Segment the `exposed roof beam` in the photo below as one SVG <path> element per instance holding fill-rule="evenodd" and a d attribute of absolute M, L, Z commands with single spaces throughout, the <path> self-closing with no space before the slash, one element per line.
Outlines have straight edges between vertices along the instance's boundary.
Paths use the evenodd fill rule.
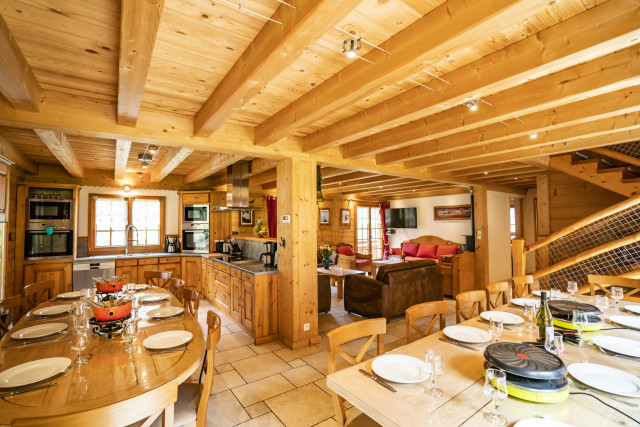
<path fill-rule="evenodd" d="M 403 147 L 419 142 L 489 125 L 577 101 L 585 97 L 592 97 L 630 87 L 640 84 L 640 47 L 635 46 L 545 77 L 538 79 L 488 97 L 483 98 L 495 107 L 482 104 L 477 111 L 471 111 L 463 105 L 433 115 L 347 144 L 342 147 L 345 158 L 355 158 Z"/>
<path fill-rule="evenodd" d="M 375 185 L 379 185 L 379 183 L 394 181 L 411 182 L 415 182 L 417 179 L 409 178 L 403 178 L 394 176 L 384 175 L 375 175 L 365 179 L 360 180 L 355 182 L 347 183 L 343 185 L 339 182 L 330 184 L 323 184 L 322 189 L 325 190 L 332 190 L 348 188 L 356 188 L 364 186 Z"/>
<path fill-rule="evenodd" d="M 151 182 L 160 182 L 167 176 L 190 155 L 195 150 L 188 148 L 170 147 L 165 155 L 151 172 Z"/>
<path fill-rule="evenodd" d="M 132 142 L 128 140 L 117 139 L 116 142 L 115 160 L 114 175 L 114 180 L 118 181 L 124 179 L 130 151 Z"/>
<path fill-rule="evenodd" d="M 34 131 L 42 140 L 51 152 L 67 171 L 72 176 L 76 178 L 84 178 L 84 171 L 78 159 L 69 142 L 67 137 L 63 132 L 55 131 L 34 129 Z"/>
<path fill-rule="evenodd" d="M 527 166 L 522 164 L 518 162 L 509 162 L 505 163 L 483 166 L 474 168 L 470 168 L 465 170 L 457 171 L 452 175 L 456 176 L 468 176 L 480 174 L 484 174 L 484 172 L 507 171 L 526 168 Z"/>
<path fill-rule="evenodd" d="M 324 185 L 328 185 L 341 183 L 343 184 L 354 181 L 357 181 L 373 177 L 372 173 L 360 172 L 350 172 L 350 173 L 329 178 L 324 178 L 323 175 L 322 184 Z"/>
<path fill-rule="evenodd" d="M 310 124 L 326 115 L 352 104 L 379 90 L 381 85 L 403 79 L 419 71 L 425 62 L 441 60 L 449 53 L 464 49 L 486 38 L 486 34 L 508 28 L 521 23 L 524 17 L 529 17 L 547 8 L 547 3 L 534 0 L 493 0 L 489 2 L 460 2 L 449 0 L 427 14 L 383 43 L 381 46 L 393 55 L 374 49 L 363 56 L 377 65 L 373 65 L 363 61 L 355 61 L 351 64 L 268 119 L 256 128 L 256 144 L 264 146 L 275 142 L 286 136 L 288 132 Z"/>
<path fill-rule="evenodd" d="M 413 179 L 392 177 L 385 180 L 374 183 L 358 184 L 347 186 L 332 187 L 327 189 L 323 188 L 322 191 L 333 192 L 340 192 L 344 193 L 351 192 L 360 192 L 368 190 L 373 190 L 386 187 L 399 188 L 409 185 L 416 185 L 421 184 L 421 182 Z M 441 185 L 441 183 L 430 183 L 433 185 Z"/>
<path fill-rule="evenodd" d="M 38 171 L 38 166 L 32 161 L 27 157 L 16 147 L 9 141 L 7 139 L 0 135 L 0 155 L 4 156 L 13 162 L 18 167 L 28 173 L 33 175 L 37 175 Z"/>
<path fill-rule="evenodd" d="M 151 59 L 164 3 L 164 0 L 121 0 L 121 18 L 118 91 L 118 125 L 135 126 L 137 121 Z"/>
<path fill-rule="evenodd" d="M 42 91 L 31 68 L 27 62 L 11 32 L 2 17 L 0 15 L 0 92 L 10 103 L 16 109 L 32 111 L 40 111 L 42 99 Z"/>
<path fill-rule="evenodd" d="M 453 184 L 441 183 L 434 183 L 430 184 L 426 183 L 421 185 L 409 185 L 385 186 L 377 187 L 370 189 L 365 190 L 357 191 L 358 194 L 386 194 L 407 193 L 415 191 L 423 191 L 429 189 L 435 189 L 448 188 L 456 185 Z"/>
<path fill-rule="evenodd" d="M 344 169 L 328 167 L 322 167 L 321 170 L 321 174 L 323 178 L 329 178 L 341 175 L 352 173 L 353 171 L 348 169 Z"/>
<path fill-rule="evenodd" d="M 255 186 L 265 184 L 271 182 L 276 181 L 277 177 L 277 169 L 272 169 L 265 172 L 249 177 L 249 186 Z"/>
<path fill-rule="evenodd" d="M 400 193 L 389 198 L 390 200 L 405 199 L 415 198 L 430 197 L 442 195 L 459 194 L 465 194 L 470 192 L 467 188 L 453 187 L 449 189 L 415 192 L 405 193 Z"/>
<path fill-rule="evenodd" d="M 198 112 L 195 118 L 195 135 L 207 137 L 248 101 L 252 99 L 261 89 L 299 58 L 305 48 L 314 43 L 357 6 L 362 0 L 344 0 L 336 4 L 335 0 L 301 0 L 295 2 L 296 9 L 281 4 L 273 15 L 273 19 L 282 22 L 282 25 L 269 21 L 246 49 Z"/>
<path fill-rule="evenodd" d="M 201 180 L 223 169 L 244 158 L 243 155 L 230 154 L 216 153 L 209 159 L 202 164 L 202 165 L 185 176 L 184 183 L 187 184 Z"/>
<path fill-rule="evenodd" d="M 471 176 L 470 179 L 476 180 L 495 179 L 503 177 L 523 175 L 527 174 L 531 174 L 544 173 L 544 171 L 537 168 L 525 167 L 526 168 L 506 171 L 501 171 L 491 172 L 486 174 L 482 173 Z"/>
<path fill-rule="evenodd" d="M 540 157 L 524 159 L 519 160 L 519 162 L 528 165 L 540 168 L 544 170 L 548 170 L 550 167 L 550 160 L 549 156 L 540 156 Z"/>
<path fill-rule="evenodd" d="M 250 166 L 250 171 L 249 175 L 252 176 L 263 173 L 264 172 L 273 169 L 277 167 L 278 162 L 274 160 L 258 158 L 251 161 Z"/>

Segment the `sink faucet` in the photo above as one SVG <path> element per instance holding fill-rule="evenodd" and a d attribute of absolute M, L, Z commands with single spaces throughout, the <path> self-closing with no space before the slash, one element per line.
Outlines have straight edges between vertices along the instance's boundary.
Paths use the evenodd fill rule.
<path fill-rule="evenodd" d="M 129 225 L 128 225 L 125 231 L 125 243 L 126 241 L 125 248 L 125 255 L 129 255 L 129 242 L 134 242 L 132 241 L 138 242 L 137 235 L 138 237 L 138 231 L 136 227 L 132 224 L 131 224 Z M 128 238 L 130 229 L 134 229 L 136 233 L 136 238 L 134 239 L 130 239 Z"/>

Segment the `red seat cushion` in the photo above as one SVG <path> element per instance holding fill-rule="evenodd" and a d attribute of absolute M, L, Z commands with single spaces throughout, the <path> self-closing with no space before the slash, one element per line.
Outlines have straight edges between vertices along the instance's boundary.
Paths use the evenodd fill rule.
<path fill-rule="evenodd" d="M 393 255 L 402 255 L 402 249 L 400 248 L 392 248 L 392 251 Z"/>
<path fill-rule="evenodd" d="M 419 247 L 418 254 L 417 252 L 417 257 L 424 258 L 435 259 L 438 257 L 436 256 L 437 250 L 437 245 L 432 245 L 420 244 Z"/>
<path fill-rule="evenodd" d="M 356 259 L 355 263 L 356 263 L 357 266 L 362 266 L 371 265 L 372 261 L 368 259 Z"/>
<path fill-rule="evenodd" d="M 416 257 L 418 252 L 419 246 L 421 246 L 417 243 L 410 242 L 406 242 L 402 244 L 402 250 L 406 256 Z"/>
<path fill-rule="evenodd" d="M 438 244 L 436 257 L 438 257 L 446 255 L 456 255 L 458 252 L 458 246 L 456 245 L 439 245 Z"/>
<path fill-rule="evenodd" d="M 350 256 L 356 255 L 355 254 L 352 247 L 350 246 L 343 246 L 338 248 L 337 249 L 337 253 L 341 255 Z"/>

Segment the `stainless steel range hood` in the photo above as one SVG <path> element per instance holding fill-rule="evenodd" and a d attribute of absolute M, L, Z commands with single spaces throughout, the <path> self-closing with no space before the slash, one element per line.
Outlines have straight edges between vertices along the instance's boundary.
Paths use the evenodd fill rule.
<path fill-rule="evenodd" d="M 246 210 L 253 209 L 249 207 L 249 175 L 250 161 L 239 161 L 230 166 L 227 167 L 227 197 L 226 206 L 214 206 L 211 210 Z"/>

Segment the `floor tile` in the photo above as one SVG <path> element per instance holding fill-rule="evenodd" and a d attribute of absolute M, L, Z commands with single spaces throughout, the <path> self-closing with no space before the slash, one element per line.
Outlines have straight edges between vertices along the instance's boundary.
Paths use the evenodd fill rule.
<path fill-rule="evenodd" d="M 297 427 L 312 426 L 332 416 L 333 412 L 332 398 L 325 393 L 313 383 L 264 401 L 267 405 L 280 420 L 288 427 Z"/>
<path fill-rule="evenodd" d="M 288 362 L 288 364 L 294 368 L 298 368 L 298 367 L 306 365 L 306 363 L 301 359 L 295 359 Z"/>
<path fill-rule="evenodd" d="M 218 393 L 224 391 L 246 384 L 246 383 L 235 370 L 231 370 L 226 372 L 215 375 L 213 380 L 212 393 Z"/>
<path fill-rule="evenodd" d="M 244 407 L 249 406 L 275 396 L 289 391 L 295 388 L 290 382 L 285 379 L 282 375 L 279 374 L 269 377 L 232 389 L 233 393 Z"/>
<path fill-rule="evenodd" d="M 249 406 L 245 408 L 245 409 L 249 415 L 253 418 L 255 418 L 270 412 L 270 410 L 266 405 L 264 402 L 259 402 L 257 403 Z"/>
<path fill-rule="evenodd" d="M 314 353 L 320 352 L 322 350 L 314 345 L 312 345 L 298 350 L 292 350 L 288 348 L 284 348 L 280 350 L 275 351 L 275 354 L 281 358 L 285 361 L 288 361 L 304 357 Z"/>
<path fill-rule="evenodd" d="M 219 373 L 223 373 L 228 371 L 233 370 L 233 366 L 230 364 L 226 364 L 218 365 L 216 364 L 215 368 L 218 374 Z"/>
<path fill-rule="evenodd" d="M 256 356 L 256 353 L 248 346 L 240 347 L 225 351 L 216 352 L 215 361 L 215 366 L 226 364 L 247 358 Z"/>
<path fill-rule="evenodd" d="M 265 354 L 231 363 L 236 370 L 248 383 L 277 374 L 292 369 L 291 366 L 286 363 L 273 353 L 265 353 Z"/>
<path fill-rule="evenodd" d="M 226 327 L 233 333 L 243 331 L 243 329 L 239 326 L 234 324 Z"/>
<path fill-rule="evenodd" d="M 239 427 L 278 427 L 283 425 L 277 417 L 271 412 L 266 414 L 239 425 Z"/>
<path fill-rule="evenodd" d="M 250 417 L 231 391 L 226 391 L 214 395 L 210 398 L 207 410 L 207 420 L 209 426 L 229 427 L 249 420 Z"/>
<path fill-rule="evenodd" d="M 315 425 L 314 427 L 335 427 L 337 426 L 337 422 L 336 421 L 334 418 L 329 418 Z"/>
<path fill-rule="evenodd" d="M 216 347 L 219 351 L 223 351 L 231 349 L 249 345 L 254 343 L 254 339 L 246 333 L 242 331 L 233 333 L 221 336 L 220 341 Z"/>
<path fill-rule="evenodd" d="M 324 377 L 322 374 L 310 366 L 305 364 L 305 365 L 291 370 L 283 373 L 282 375 L 294 385 L 294 386 L 299 387 L 318 380 Z"/>
<path fill-rule="evenodd" d="M 257 345 L 250 345 L 250 348 L 258 354 L 261 354 L 281 349 L 283 348 L 283 345 L 276 341 L 271 342 L 256 346 Z"/>

